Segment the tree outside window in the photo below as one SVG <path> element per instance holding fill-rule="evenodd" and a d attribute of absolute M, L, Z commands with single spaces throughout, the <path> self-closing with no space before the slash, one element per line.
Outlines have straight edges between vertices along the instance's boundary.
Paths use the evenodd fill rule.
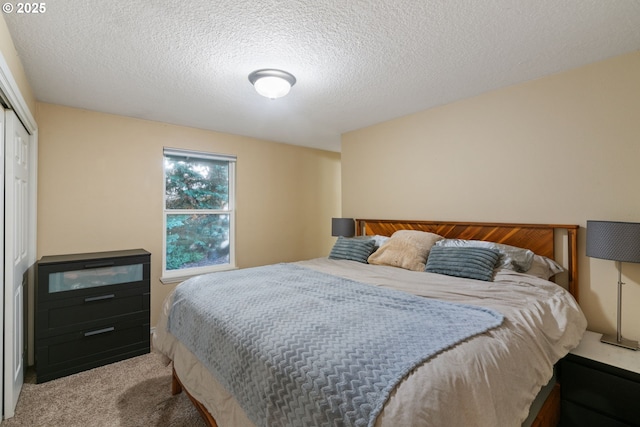
<path fill-rule="evenodd" d="M 165 204 L 164 208 L 165 226 L 163 277 L 178 277 L 231 268 L 234 264 L 233 239 L 234 197 L 234 175 L 235 157 L 165 148 L 164 152 Z"/>

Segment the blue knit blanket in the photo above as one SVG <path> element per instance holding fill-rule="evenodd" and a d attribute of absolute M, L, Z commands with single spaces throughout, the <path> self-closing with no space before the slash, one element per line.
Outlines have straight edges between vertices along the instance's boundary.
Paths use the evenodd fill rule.
<path fill-rule="evenodd" d="M 188 280 L 177 288 L 167 327 L 210 371 L 237 400 L 249 418 L 258 426 L 270 427 L 285 426 L 372 426 L 394 387 L 417 365 L 466 339 L 496 327 L 502 323 L 503 315 L 488 309 L 433 300 L 361 283 L 291 264 L 273 265 L 205 275 Z"/>

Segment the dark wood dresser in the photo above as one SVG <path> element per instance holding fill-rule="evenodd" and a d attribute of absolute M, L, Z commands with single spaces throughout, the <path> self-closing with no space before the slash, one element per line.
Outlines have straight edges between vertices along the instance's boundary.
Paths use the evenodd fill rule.
<path fill-rule="evenodd" d="M 150 352 L 150 253 L 141 249 L 130 250 L 42 257 L 37 264 L 37 276 L 35 302 L 35 355 L 37 383 L 43 382 L 135 356 Z"/>

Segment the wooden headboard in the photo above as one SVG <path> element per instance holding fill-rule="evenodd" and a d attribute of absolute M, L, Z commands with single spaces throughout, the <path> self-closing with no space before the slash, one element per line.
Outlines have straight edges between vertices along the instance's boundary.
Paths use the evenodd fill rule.
<path fill-rule="evenodd" d="M 568 241 L 568 261 L 566 267 L 568 274 L 568 290 L 578 301 L 577 233 L 579 225 L 527 224 L 468 222 L 394 220 L 356 219 L 356 235 L 380 235 L 391 236 L 396 230 L 414 230 L 430 232 L 449 238 L 490 241 L 528 249 L 539 255 L 555 259 L 555 242 L 554 235 L 556 230 L 566 230 Z"/>

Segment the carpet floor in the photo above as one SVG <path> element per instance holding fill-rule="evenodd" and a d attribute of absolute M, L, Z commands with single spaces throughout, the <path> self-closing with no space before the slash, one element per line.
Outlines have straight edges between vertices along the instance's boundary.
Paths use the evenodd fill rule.
<path fill-rule="evenodd" d="M 40 384 L 36 384 L 32 375 L 26 380 L 18 401 L 15 416 L 0 423 L 1 427 L 135 427 L 141 426 L 198 427 L 206 425 L 184 392 L 171 396 L 171 368 L 161 356 L 153 352 L 146 355 L 140 356 Z"/>

